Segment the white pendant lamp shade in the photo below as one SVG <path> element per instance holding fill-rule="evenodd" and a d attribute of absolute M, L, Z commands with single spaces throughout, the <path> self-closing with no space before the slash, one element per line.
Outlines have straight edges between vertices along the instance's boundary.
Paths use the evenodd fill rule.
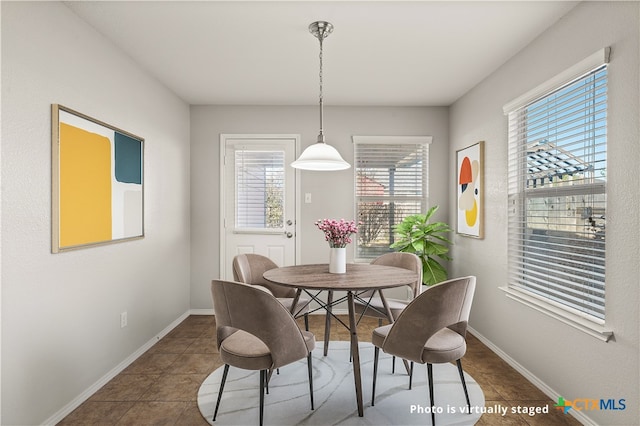
<path fill-rule="evenodd" d="M 331 171 L 342 170 L 350 168 L 350 164 L 345 161 L 334 147 L 323 142 L 318 142 L 306 148 L 296 161 L 290 164 L 292 167 L 305 170 L 324 171 Z"/>
<path fill-rule="evenodd" d="M 334 147 L 324 142 L 323 125 L 323 75 L 322 71 L 323 59 L 323 41 L 333 30 L 333 25 L 325 21 L 317 21 L 309 25 L 309 31 L 320 41 L 320 70 L 319 74 L 320 86 L 319 106 L 320 116 L 320 131 L 316 143 L 306 148 L 297 160 L 290 164 L 291 166 L 298 169 L 320 171 L 331 171 L 342 170 L 350 168 L 350 164 L 345 161 Z"/>

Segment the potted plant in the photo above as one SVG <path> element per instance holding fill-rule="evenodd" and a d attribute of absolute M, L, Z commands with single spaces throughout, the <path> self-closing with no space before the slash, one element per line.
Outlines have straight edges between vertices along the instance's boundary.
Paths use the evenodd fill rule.
<path fill-rule="evenodd" d="M 423 270 L 423 284 L 432 285 L 447 279 L 447 272 L 437 259 L 446 260 L 451 260 L 447 253 L 449 252 L 449 245 L 453 243 L 447 238 L 447 234 L 452 230 L 445 222 L 435 222 L 429 223 L 430 219 L 439 207 L 435 206 L 429 209 L 426 214 L 420 214 L 408 216 L 394 227 L 397 241 L 389 247 L 401 252 L 415 253 L 422 260 Z"/>

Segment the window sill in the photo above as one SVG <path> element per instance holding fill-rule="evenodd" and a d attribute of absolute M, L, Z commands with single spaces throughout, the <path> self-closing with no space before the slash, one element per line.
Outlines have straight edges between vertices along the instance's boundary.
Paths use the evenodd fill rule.
<path fill-rule="evenodd" d="M 594 322 L 589 319 L 556 306 L 528 292 L 510 287 L 498 287 L 504 291 L 507 297 L 511 299 L 519 302 L 535 310 L 558 320 L 585 333 L 597 338 L 604 342 L 608 342 L 614 335 L 613 331 L 605 327 L 605 325 Z"/>

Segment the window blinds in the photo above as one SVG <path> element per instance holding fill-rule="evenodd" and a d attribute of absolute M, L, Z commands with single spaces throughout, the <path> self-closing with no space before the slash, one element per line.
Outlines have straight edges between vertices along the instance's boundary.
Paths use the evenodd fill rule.
<path fill-rule="evenodd" d="M 605 296 L 605 264 L 607 107 L 607 66 L 603 65 L 568 84 L 524 106 L 509 112 L 509 274 L 509 286 L 538 295 L 572 312 L 603 320 Z"/>
<path fill-rule="evenodd" d="M 373 258 L 390 251 L 389 245 L 394 242 L 393 227 L 407 216 L 425 211 L 427 191 L 427 179 L 428 147 L 427 143 L 355 143 L 355 186 L 357 219 L 361 222 L 359 226 L 356 258 Z"/>
<path fill-rule="evenodd" d="M 285 158 L 284 151 L 264 151 L 238 150 L 235 153 L 236 209 L 236 228 L 264 229 L 283 228 L 284 182 Z"/>

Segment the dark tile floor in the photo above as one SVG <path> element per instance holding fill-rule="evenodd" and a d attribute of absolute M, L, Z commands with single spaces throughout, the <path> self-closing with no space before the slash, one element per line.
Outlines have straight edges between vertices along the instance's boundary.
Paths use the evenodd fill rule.
<path fill-rule="evenodd" d="M 190 316 L 138 359 L 60 422 L 60 426 L 75 425 L 208 425 L 197 408 L 197 393 L 200 385 L 211 372 L 222 365 L 215 344 L 215 318 L 211 316 Z M 477 425 L 579 425 L 576 420 L 553 407 L 554 402 L 496 355 L 472 335 L 468 335 L 468 349 L 463 361 L 464 368 L 480 385 L 484 393 L 487 407 L 498 405 L 505 407 L 540 407 L 549 406 L 549 413 L 532 416 L 525 414 L 483 414 Z M 361 341 L 370 341 L 371 332 L 377 325 L 377 321 L 364 317 L 358 328 Z M 324 333 L 324 316 L 314 315 L 310 317 L 310 328 L 320 341 Z M 349 333 L 334 321 L 331 332 L 331 340 L 349 340 Z"/>

